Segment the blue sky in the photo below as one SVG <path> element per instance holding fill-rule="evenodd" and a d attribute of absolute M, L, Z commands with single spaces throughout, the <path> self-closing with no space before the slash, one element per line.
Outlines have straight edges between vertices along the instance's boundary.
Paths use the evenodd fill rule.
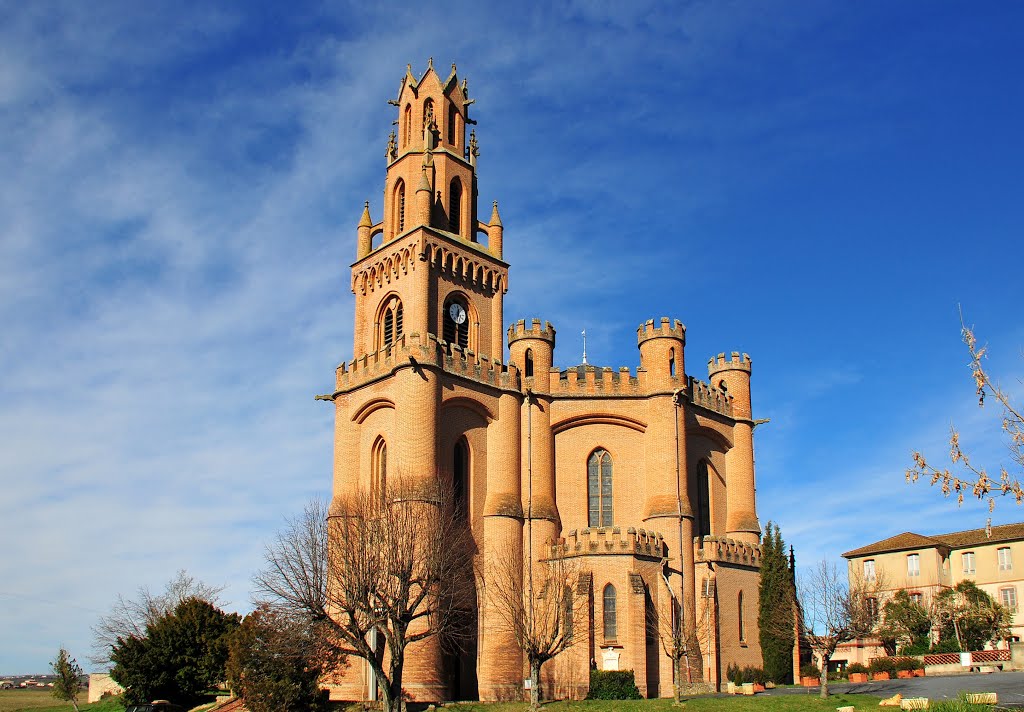
<path fill-rule="evenodd" d="M 96 617 L 143 584 L 157 590 L 180 568 L 224 590 L 229 609 L 248 611 L 249 581 L 273 532 L 311 497 L 328 494 L 331 480 L 332 410 L 312 397 L 332 389 L 334 365 L 351 356 L 351 296 L 346 280 L 364 199 L 379 219 L 390 105 L 407 62 L 420 74 L 430 56 L 442 71 L 456 61 L 476 101 L 481 206 L 499 200 L 511 273 L 505 317 L 549 319 L 559 331 L 558 364 L 578 363 L 584 327 L 592 363 L 637 366 L 636 325 L 664 314 L 688 324 L 687 372 L 704 379 L 710 355 L 738 349 L 753 356 L 755 417 L 772 418 L 757 434 L 759 516 L 777 521 L 805 565 L 904 530 L 935 533 L 985 525 L 986 507 L 947 501 L 925 485 L 907 486 L 902 477 L 915 448 L 941 461 L 951 421 L 991 467 L 1008 460 L 994 409 L 977 409 L 959 336 L 958 304 L 991 350 L 990 366 L 1020 400 L 1022 323 L 1024 61 L 1018 44 L 1024 9 L 1019 3 L 908 2 L 415 4 L 77 2 L 0 3 L 0 415 L 0 673 L 42 672 L 62 643 L 83 661 Z M 1024 519 L 1012 502 L 1000 502 L 994 523 Z"/>

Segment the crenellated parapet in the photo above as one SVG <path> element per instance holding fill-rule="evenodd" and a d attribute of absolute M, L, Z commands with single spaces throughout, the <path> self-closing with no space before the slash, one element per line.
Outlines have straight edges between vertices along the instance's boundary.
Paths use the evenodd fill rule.
<path fill-rule="evenodd" d="M 377 379 L 391 375 L 398 367 L 433 367 L 463 378 L 503 390 L 520 391 L 520 372 L 514 363 L 507 364 L 490 357 L 445 341 L 432 334 L 409 333 L 401 335 L 392 346 L 339 365 L 336 372 L 336 391 L 341 392 L 350 391 Z"/>
<path fill-rule="evenodd" d="M 686 328 L 680 320 L 672 320 L 667 317 L 662 317 L 658 323 L 652 318 L 637 328 L 637 340 L 638 346 L 651 339 L 658 338 L 671 338 L 681 341 L 685 346 L 685 338 Z"/>
<path fill-rule="evenodd" d="M 729 370 L 738 371 L 744 371 L 749 374 L 751 370 L 751 360 L 748 354 L 744 353 L 742 355 L 738 352 L 734 351 L 727 360 L 725 353 L 721 353 L 714 357 L 708 360 L 708 365 L 709 377 L 713 377 L 720 372 Z"/>
<path fill-rule="evenodd" d="M 533 319 L 529 326 L 525 320 L 519 320 L 514 324 L 509 327 L 507 334 L 507 340 L 510 347 L 517 341 L 524 339 L 538 339 L 547 342 L 553 347 L 555 340 L 555 329 L 549 322 L 545 321 L 542 323 L 540 319 Z"/>
<path fill-rule="evenodd" d="M 708 537 L 694 538 L 694 558 L 696 562 L 713 563 L 726 563 L 756 568 L 761 566 L 761 549 L 758 544 L 748 543 L 725 537 Z"/>
<path fill-rule="evenodd" d="M 614 555 L 630 555 L 662 559 L 665 554 L 664 536 L 658 532 L 630 527 L 623 533 L 620 527 L 572 529 L 566 537 L 552 547 L 552 554 L 565 556 Z"/>
<path fill-rule="evenodd" d="M 643 394 L 643 389 L 637 374 L 632 374 L 628 367 L 621 367 L 617 372 L 608 367 L 585 366 L 564 370 L 552 369 L 551 388 L 552 394 L 567 397 L 639 396 Z"/>
<path fill-rule="evenodd" d="M 692 404 L 718 413 L 732 418 L 732 397 L 726 393 L 710 385 L 689 376 L 687 382 L 687 393 Z"/>

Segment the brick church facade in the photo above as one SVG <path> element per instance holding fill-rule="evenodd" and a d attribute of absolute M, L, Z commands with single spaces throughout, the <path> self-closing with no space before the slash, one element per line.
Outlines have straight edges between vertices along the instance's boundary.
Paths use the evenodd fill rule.
<path fill-rule="evenodd" d="M 388 142 L 382 219 L 375 221 L 367 204 L 358 227 L 357 253 L 350 275 L 355 299 L 353 359 L 338 366 L 335 387 L 334 496 L 370 487 L 376 473 L 449 473 L 464 499 L 481 564 L 497 552 L 540 552 L 554 542 L 579 559 L 585 572 L 576 585 L 588 598 L 589 631 L 582 641 L 544 666 L 546 693 L 563 696 L 585 694 L 590 668 L 633 670 L 642 695 L 672 696 L 672 666 L 650 621 L 679 611 L 696 634 L 685 681 L 718 684 L 729 664 L 761 666 L 757 632 L 760 526 L 756 516 L 750 390 L 751 360 L 744 354 L 719 355 L 708 361 L 708 382 L 687 375 L 684 359 L 685 327 L 673 319 L 648 320 L 636 330 L 641 365 L 634 371 L 582 365 L 555 367 L 555 328 L 539 319 L 504 325 L 503 298 L 509 286 L 508 264 L 503 261 L 503 230 L 496 201 L 485 222 L 477 212 L 477 148 L 466 81 L 439 75 L 431 64 L 419 79 L 408 69 L 395 101 L 399 121 Z M 522 698 L 525 660 L 483 595 L 485 564 L 478 567 L 477 637 L 460 656 L 444 656 L 428 645 L 410 648 L 405 677 L 406 691 L 417 700 Z M 368 700 L 374 694 L 364 662 L 353 658 L 331 697 Z"/>

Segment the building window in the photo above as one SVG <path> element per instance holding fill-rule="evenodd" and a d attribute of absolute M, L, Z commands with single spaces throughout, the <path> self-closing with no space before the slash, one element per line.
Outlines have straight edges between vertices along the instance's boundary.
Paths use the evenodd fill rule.
<path fill-rule="evenodd" d="M 616 591 L 614 586 L 610 583 L 605 586 L 603 593 L 603 632 L 605 642 L 615 641 L 617 636 L 616 605 Z"/>
<path fill-rule="evenodd" d="M 525 353 L 525 376 L 529 378 L 534 376 L 534 363 L 533 358 L 532 349 L 527 349 Z"/>
<path fill-rule="evenodd" d="M 412 108 L 410 104 L 406 104 L 404 115 L 403 138 L 402 143 L 404 148 L 408 148 L 410 142 L 412 118 Z"/>
<path fill-rule="evenodd" d="M 877 621 L 878 617 L 878 600 L 874 597 L 867 597 L 865 600 L 866 612 L 870 621 Z"/>
<path fill-rule="evenodd" d="M 1016 591 L 1015 587 L 1008 587 L 1000 589 L 1000 603 L 1012 613 L 1016 613 L 1017 606 Z"/>
<path fill-rule="evenodd" d="M 469 325 L 470 319 L 468 302 L 460 295 L 456 295 L 449 298 L 445 303 L 442 319 L 443 323 L 442 338 L 449 343 L 455 344 L 464 349 L 469 348 Z"/>
<path fill-rule="evenodd" d="M 371 454 L 371 479 L 370 486 L 371 500 L 378 503 L 382 502 L 386 494 L 387 456 L 387 448 L 386 441 L 381 437 L 375 441 Z"/>
<path fill-rule="evenodd" d="M 394 215 L 395 235 L 401 234 L 405 229 L 406 199 L 405 186 L 403 181 L 399 180 L 396 186 L 394 196 Z"/>
<path fill-rule="evenodd" d="M 468 447 L 463 439 L 455 444 L 453 463 L 453 493 L 455 510 L 458 515 L 464 518 L 469 518 L 469 466 Z"/>
<path fill-rule="evenodd" d="M 613 519 L 612 496 L 612 474 L 613 468 L 611 456 L 606 450 L 598 449 L 592 453 L 588 461 L 588 527 L 604 527 L 611 526 Z"/>
<path fill-rule="evenodd" d="M 396 297 L 391 297 L 384 304 L 378 323 L 378 350 L 387 349 L 400 339 L 403 333 L 404 319 L 404 313 L 401 301 Z"/>
<path fill-rule="evenodd" d="M 863 563 L 863 576 L 866 581 L 874 581 L 876 577 L 875 560 L 865 560 Z"/>
<path fill-rule="evenodd" d="M 962 555 L 962 566 L 964 574 L 976 574 L 975 556 L 974 552 L 964 552 Z"/>
<path fill-rule="evenodd" d="M 739 642 L 745 642 L 746 638 L 745 633 L 745 620 L 743 600 L 743 592 L 739 590 L 738 597 L 738 622 Z"/>
<path fill-rule="evenodd" d="M 454 104 L 449 104 L 447 127 L 448 143 L 454 146 L 456 143 L 456 115 L 457 113 Z"/>
<path fill-rule="evenodd" d="M 697 536 L 701 537 L 700 546 L 703 547 L 703 537 L 710 536 L 711 532 L 710 521 L 710 488 L 709 469 L 707 461 L 701 460 L 697 466 L 697 498 L 696 496 L 698 510 L 697 517 Z"/>
<path fill-rule="evenodd" d="M 1000 571 L 1005 571 L 1012 570 L 1012 566 L 1011 551 L 1009 547 L 1002 547 L 997 550 L 998 567 Z"/>
<path fill-rule="evenodd" d="M 920 561 L 919 554 L 911 554 L 907 556 L 907 575 L 911 577 L 915 577 L 920 575 Z"/>
<path fill-rule="evenodd" d="M 567 584 L 563 589 L 563 632 L 566 639 L 572 640 L 574 632 L 574 601 L 572 587 Z"/>
<path fill-rule="evenodd" d="M 454 178 L 450 183 L 449 200 L 449 231 L 456 234 L 460 234 L 461 218 L 462 187 L 461 182 L 458 178 Z"/>
<path fill-rule="evenodd" d="M 910 598 L 912 602 L 918 605 L 923 605 L 923 594 L 919 592 L 910 592 Z"/>
<path fill-rule="evenodd" d="M 674 348 L 670 349 L 669 356 L 669 373 L 671 377 L 676 377 L 676 365 L 675 352 Z"/>

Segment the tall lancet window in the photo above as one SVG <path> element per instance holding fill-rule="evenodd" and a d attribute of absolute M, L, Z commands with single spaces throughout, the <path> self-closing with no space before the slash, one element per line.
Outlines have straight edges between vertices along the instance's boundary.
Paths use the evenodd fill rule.
<path fill-rule="evenodd" d="M 394 213 L 395 236 L 401 234 L 405 229 L 406 199 L 406 194 L 404 181 L 399 180 L 395 188 L 393 209 Z"/>
<path fill-rule="evenodd" d="M 386 494 L 387 460 L 387 448 L 386 441 L 381 437 L 375 441 L 371 454 L 371 474 L 370 491 L 372 501 L 379 503 L 383 501 Z"/>
<path fill-rule="evenodd" d="M 462 183 L 457 177 L 451 181 L 449 195 L 449 231 L 456 234 L 460 234 L 461 221 Z"/>
<path fill-rule="evenodd" d="M 612 492 L 613 468 L 611 456 L 606 450 L 598 449 L 593 452 L 588 461 L 588 527 L 603 527 L 612 526 L 613 519 Z"/>
<path fill-rule="evenodd" d="M 613 641 L 617 639 L 616 591 L 615 587 L 610 583 L 605 586 L 603 593 L 603 636 L 605 641 Z"/>

